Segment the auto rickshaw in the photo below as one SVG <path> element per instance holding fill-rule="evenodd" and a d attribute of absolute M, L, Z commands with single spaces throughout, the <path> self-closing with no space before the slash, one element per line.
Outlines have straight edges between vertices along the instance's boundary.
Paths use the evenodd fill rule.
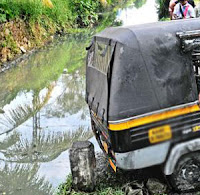
<path fill-rule="evenodd" d="M 88 50 L 86 66 L 86 100 L 89 107 L 91 118 L 92 128 L 99 144 L 108 157 L 111 166 L 116 172 L 117 168 L 127 170 L 140 169 L 157 165 L 161 165 L 163 172 L 169 179 L 171 183 L 176 190 L 195 190 L 200 188 L 200 105 L 198 100 L 198 96 L 200 89 L 200 77 L 199 73 L 200 59 L 200 19 L 190 19 L 165 22 L 161 22 L 124 27 L 114 27 L 108 28 L 94 36 L 90 46 L 86 49 Z"/>

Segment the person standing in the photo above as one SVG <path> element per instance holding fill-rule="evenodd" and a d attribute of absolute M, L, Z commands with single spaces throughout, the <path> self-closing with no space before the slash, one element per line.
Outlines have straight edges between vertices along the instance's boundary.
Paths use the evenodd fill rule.
<path fill-rule="evenodd" d="M 189 4 L 187 0 L 179 0 L 180 2 L 175 5 L 173 13 L 173 19 L 181 19 L 194 18 L 195 16 L 195 12 L 193 7 L 191 7 L 193 6 Z"/>
<path fill-rule="evenodd" d="M 170 18 L 172 21 L 174 9 L 175 5 L 180 1 L 176 0 L 170 0 L 169 5 L 169 12 Z"/>

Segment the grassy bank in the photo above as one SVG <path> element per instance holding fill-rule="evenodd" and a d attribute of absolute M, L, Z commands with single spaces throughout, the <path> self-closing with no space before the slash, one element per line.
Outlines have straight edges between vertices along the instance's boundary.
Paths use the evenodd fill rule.
<path fill-rule="evenodd" d="M 56 195 L 84 195 L 88 194 L 93 195 L 123 195 L 125 194 L 122 190 L 120 185 L 118 185 L 112 186 L 112 187 L 105 183 L 105 185 L 102 181 L 102 184 L 97 186 L 95 192 L 88 193 L 82 192 L 75 192 L 72 188 L 72 177 L 73 176 L 69 175 L 66 180 L 66 183 L 60 185 L 58 191 Z"/>
<path fill-rule="evenodd" d="M 51 27 L 57 28 L 58 31 L 62 30 L 66 30 L 70 28 L 80 28 L 91 27 L 99 24 L 102 20 L 101 13 L 108 11 L 113 11 L 113 9 L 119 5 L 121 7 L 125 6 L 129 3 L 135 2 L 139 0 L 72 0 L 74 1 L 68 0 L 1 0 L 0 5 L 0 23 L 8 22 L 17 19 L 15 18 L 21 19 L 28 22 L 32 24 L 36 22 L 46 28 L 53 28 Z"/>
<path fill-rule="evenodd" d="M 121 1 L 113 0 L 57 0 L 1 0 L 0 5 L 0 65 L 11 60 L 16 56 L 27 51 L 41 46 L 53 39 L 52 35 L 66 33 L 79 32 L 85 29 L 96 27 L 100 24 L 105 25 L 109 25 L 111 21 L 113 21 L 116 14 L 115 8 L 120 5 L 127 5 L 128 2 L 133 2 L 133 0 L 119 0 Z M 110 12 L 113 14 L 103 17 L 102 14 L 106 12 Z"/>
<path fill-rule="evenodd" d="M 90 16 L 92 20 L 94 16 L 96 18 L 95 12 L 101 8 L 101 3 L 97 0 L 72 1 L 68 0 L 12 0 L 2 0 L 0 4 L 0 22 L 6 22 L 18 18 L 31 22 L 37 22 L 42 24 L 45 26 L 51 25 L 51 22 L 59 28 L 63 27 L 64 28 L 68 26 L 73 26 L 78 22 L 75 20 L 79 19 L 81 24 L 87 25 L 91 21 L 86 21 L 91 19 L 87 17 Z"/>
<path fill-rule="evenodd" d="M 81 7 L 76 4 L 76 0 L 72 2 L 69 0 L 7 0 L 1 0 L 0 5 L 0 64 L 11 60 L 18 55 L 34 48 L 37 48 L 52 40 L 51 36 L 57 33 L 61 33 L 66 32 L 70 29 L 86 26 L 92 24 L 88 17 L 90 15 L 92 19 L 96 22 L 97 18 L 93 12 L 97 11 L 97 4 L 99 9 L 101 8 L 101 3 L 96 1 L 96 6 L 93 5 L 93 1 L 83 1 L 85 4 L 78 10 Z M 89 8 L 86 11 L 85 6 L 89 4 Z M 77 16 L 82 12 L 81 18 Z M 86 18 L 88 18 L 87 22 Z"/>

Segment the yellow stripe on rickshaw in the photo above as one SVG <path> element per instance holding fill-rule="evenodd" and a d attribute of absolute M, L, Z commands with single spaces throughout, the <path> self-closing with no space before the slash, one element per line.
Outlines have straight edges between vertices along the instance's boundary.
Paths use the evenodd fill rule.
<path fill-rule="evenodd" d="M 119 131 L 124 130 L 135 127 L 148 124 L 150 123 L 157 122 L 159 121 L 168 119 L 182 115 L 192 113 L 200 110 L 199 106 L 196 104 L 191 106 L 190 106 L 167 111 L 146 116 L 140 118 L 132 119 L 128 121 L 119 123 L 111 124 L 110 122 L 109 126 L 109 130 L 115 131 Z"/>
<path fill-rule="evenodd" d="M 116 172 L 116 168 L 117 169 L 115 164 L 113 163 L 111 159 L 109 159 L 109 161 L 110 165 L 115 172 Z"/>

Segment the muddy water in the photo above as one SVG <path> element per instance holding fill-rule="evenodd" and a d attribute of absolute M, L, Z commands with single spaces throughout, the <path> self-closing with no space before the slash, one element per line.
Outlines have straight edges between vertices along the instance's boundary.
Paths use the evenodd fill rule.
<path fill-rule="evenodd" d="M 34 54 L 11 70 L 5 73 L 0 75 L 0 194 L 12 194 L 29 195 L 51 194 L 55 193 L 57 187 L 61 182 L 65 181 L 66 175 L 70 172 L 68 156 L 68 150 L 74 140 L 89 140 L 92 136 L 90 128 L 90 121 L 88 109 L 84 99 L 85 93 L 85 58 L 86 54 L 85 47 L 89 44 L 90 36 L 76 35 L 78 36 L 68 36 L 64 38 L 55 40 L 55 44 L 41 50 Z M 148 8 L 152 11 L 152 19 L 147 21 L 153 22 L 157 21 L 157 17 L 154 0 L 137 0 L 134 6 L 118 10 L 116 20 L 122 20 L 123 25 L 127 25 L 146 22 L 147 16 L 142 18 L 141 14 Z M 141 21 L 138 21 L 137 13 L 139 17 Z M 133 18 L 132 13 L 135 13 Z"/>

